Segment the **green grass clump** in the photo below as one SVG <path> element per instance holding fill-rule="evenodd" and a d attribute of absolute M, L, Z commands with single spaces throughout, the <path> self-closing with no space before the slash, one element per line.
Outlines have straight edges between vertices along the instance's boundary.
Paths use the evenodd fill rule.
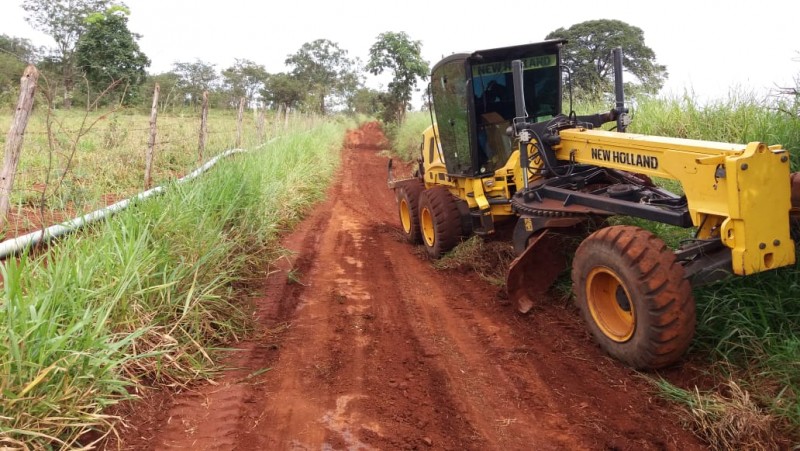
<path fill-rule="evenodd" d="M 314 126 L 309 133 L 296 133 L 276 139 L 267 146 L 220 162 L 214 169 L 193 182 L 169 186 L 165 195 L 139 203 L 85 232 L 70 235 L 40 255 L 7 260 L 1 268 L 4 281 L 0 317 L 0 443 L 27 443 L 33 447 L 72 447 L 110 431 L 117 419 L 106 414 L 106 408 L 136 393 L 138 384 L 154 381 L 179 384 L 208 375 L 215 362 L 215 346 L 242 338 L 250 327 L 251 308 L 243 299 L 242 282 L 264 275 L 266 261 L 278 255 L 277 235 L 299 220 L 313 202 L 321 198 L 337 166 L 345 127 L 330 122 Z"/>
<path fill-rule="evenodd" d="M 393 124 L 386 126 L 386 134 L 390 141 L 393 152 L 403 161 L 413 161 L 420 158 L 420 153 L 422 138 L 422 132 L 431 125 L 431 117 L 429 112 L 425 111 L 421 112 L 410 112 L 406 115 L 406 119 L 402 124 L 398 125 Z"/>

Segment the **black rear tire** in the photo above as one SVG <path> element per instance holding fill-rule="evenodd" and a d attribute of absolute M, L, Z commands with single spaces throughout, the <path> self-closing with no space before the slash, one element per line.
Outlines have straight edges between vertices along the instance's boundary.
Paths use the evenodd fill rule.
<path fill-rule="evenodd" d="M 420 229 L 423 243 L 429 256 L 433 258 L 439 258 L 458 244 L 462 235 L 462 228 L 461 219 L 455 199 L 445 187 L 437 186 L 423 191 L 420 197 L 419 212 Z"/>
<path fill-rule="evenodd" d="M 576 252 L 572 269 L 573 291 L 582 314 L 595 339 L 608 354 L 636 369 L 656 369 L 678 362 L 690 345 L 695 329 L 695 304 L 689 283 L 684 277 L 683 267 L 677 262 L 674 254 L 663 241 L 648 231 L 633 226 L 612 226 L 597 231 L 583 241 Z"/>

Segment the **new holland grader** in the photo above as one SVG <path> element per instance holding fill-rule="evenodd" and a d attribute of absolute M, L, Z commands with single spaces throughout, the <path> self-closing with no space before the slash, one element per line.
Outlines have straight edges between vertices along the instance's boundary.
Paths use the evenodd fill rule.
<path fill-rule="evenodd" d="M 506 287 L 510 298 L 523 314 L 544 298 L 549 287 L 570 264 L 574 298 L 595 340 L 608 354 L 637 369 L 656 369 L 678 362 L 692 341 L 696 322 L 692 285 L 711 282 L 729 274 L 743 276 L 794 264 L 796 255 L 790 228 L 800 212 L 800 175 L 790 172 L 790 154 L 780 146 L 758 142 L 735 144 L 624 133 L 630 121 L 623 94 L 621 51 L 614 50 L 615 107 L 604 113 L 584 116 L 562 112 L 564 89 L 561 55 L 564 39 L 450 55 L 432 68 L 429 90 L 432 124 L 423 134 L 418 164 L 412 177 L 396 181 L 389 162 L 389 187 L 395 191 L 402 229 L 409 243 L 422 243 L 430 256 L 437 259 L 471 234 L 490 235 L 503 222 L 516 221 L 511 238 L 517 256 L 509 268 Z M 652 232 L 631 225 L 609 225 L 609 217 L 620 215 L 693 229 L 692 237 L 673 250 Z M 675 194 L 654 183 L 652 179 L 670 179 L 679 182 L 682 193 Z"/>

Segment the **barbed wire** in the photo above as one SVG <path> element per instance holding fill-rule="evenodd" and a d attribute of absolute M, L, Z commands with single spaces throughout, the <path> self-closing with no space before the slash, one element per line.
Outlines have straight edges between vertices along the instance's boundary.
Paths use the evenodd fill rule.
<path fill-rule="evenodd" d="M 27 211 L 25 215 L 61 215 L 71 211 L 79 211 L 81 205 L 102 205 L 112 198 L 128 197 L 142 190 L 143 180 L 134 173 L 143 170 L 146 150 L 150 144 L 150 119 L 143 114 L 131 117 L 129 111 L 91 112 L 82 111 L 83 117 L 75 118 L 85 125 L 70 127 L 70 115 L 62 115 L 48 103 L 47 108 L 35 110 L 32 117 L 44 121 L 49 130 L 28 130 L 24 133 L 32 138 L 24 143 L 37 151 L 38 159 L 47 158 L 49 167 L 22 166 L 16 171 L 17 182 L 12 191 L 12 210 Z M 156 158 L 157 164 L 152 168 L 154 181 L 162 182 L 179 177 L 196 167 L 200 126 L 200 112 L 185 116 L 160 113 L 156 120 L 157 136 L 167 137 L 154 143 L 157 154 L 168 155 L 184 154 L 183 157 Z M 210 158 L 232 147 L 239 139 L 247 146 L 262 143 L 299 118 L 305 120 L 306 116 L 278 117 L 250 118 L 250 114 L 243 116 L 241 124 L 228 112 L 214 113 L 212 109 L 207 122 L 205 158 Z M 91 152 L 108 151 L 108 157 L 120 160 L 122 165 L 137 168 L 121 182 L 108 173 L 98 177 L 85 164 L 97 164 L 97 160 L 86 160 L 83 154 L 87 151 L 79 144 L 88 138 L 96 141 Z M 19 224 L 8 224 L 6 230 L 20 230 Z M 132 126 L 137 120 L 149 125 Z M 105 122 L 102 126 L 95 126 L 101 120 Z M 23 165 L 27 153 L 23 152 Z M 44 151 L 50 156 L 42 157 Z M 126 155 L 120 151 L 130 151 Z"/>

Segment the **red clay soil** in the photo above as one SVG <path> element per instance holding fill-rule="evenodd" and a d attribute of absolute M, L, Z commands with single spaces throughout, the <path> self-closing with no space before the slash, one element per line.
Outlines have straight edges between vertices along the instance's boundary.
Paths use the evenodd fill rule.
<path fill-rule="evenodd" d="M 240 344 L 227 363 L 231 369 L 212 382 L 177 393 L 158 391 L 133 407 L 121 436 L 122 449 L 361 450 L 431 449 L 440 450 L 563 450 L 586 449 L 645 450 L 705 449 L 691 434 L 681 428 L 676 410 L 653 394 L 653 388 L 633 371 L 604 355 L 589 337 L 573 307 L 557 301 L 546 302 L 524 317 L 498 298 L 498 290 L 471 273 L 436 270 L 420 251 L 402 241 L 393 192 L 386 188 L 386 158 L 378 154 L 385 140 L 377 124 L 366 124 L 345 147 L 341 170 L 325 201 L 283 242 L 295 255 L 278 263 L 279 269 L 268 276 L 256 309 L 261 330 L 257 337 Z"/>
<path fill-rule="evenodd" d="M 32 232 L 43 230 L 51 226 L 65 222 L 88 213 L 100 207 L 85 206 L 82 210 L 69 203 L 65 209 L 59 210 L 47 208 L 43 209 L 32 205 L 26 205 L 19 208 L 12 208 L 8 213 L 5 226 L 0 241 L 7 240 L 22 236 Z M 100 201 L 104 206 L 112 205 L 123 198 L 115 194 L 105 194 L 101 196 Z M 35 189 L 39 192 L 45 187 L 38 185 Z"/>
<path fill-rule="evenodd" d="M 27 206 L 18 210 L 14 209 L 7 214 L 5 230 L 0 238 L 0 241 L 11 239 L 36 231 L 46 228 L 53 224 L 57 224 L 73 218 L 75 215 L 74 209 L 70 209 L 66 211 L 59 211 L 47 210 L 42 213 L 42 211 L 33 207 Z"/>

